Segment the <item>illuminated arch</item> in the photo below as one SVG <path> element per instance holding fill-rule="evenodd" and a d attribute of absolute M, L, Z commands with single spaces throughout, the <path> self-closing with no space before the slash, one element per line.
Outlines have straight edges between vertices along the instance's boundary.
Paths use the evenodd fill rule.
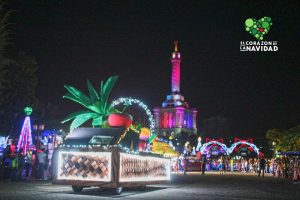
<path fill-rule="evenodd" d="M 259 150 L 255 144 L 245 141 L 240 141 L 233 143 L 229 149 L 228 147 L 228 151 L 230 155 L 238 145 L 246 145 L 250 147 L 252 149 L 258 154 L 256 155 L 260 155 L 260 154 Z"/>
<path fill-rule="evenodd" d="M 220 146 L 224 151 L 226 155 L 229 155 L 228 149 L 226 145 L 220 142 L 216 141 L 210 141 L 208 142 L 203 144 L 201 148 L 200 149 L 201 154 L 207 154 L 207 148 L 211 145 L 215 145 L 213 144 Z"/>
<path fill-rule="evenodd" d="M 136 104 L 143 109 L 148 117 L 148 118 L 150 129 L 151 134 L 154 133 L 154 118 L 151 111 L 149 109 L 146 104 L 145 104 L 141 101 L 140 100 L 129 97 L 122 97 L 118 99 L 113 101 L 112 104 L 112 106 L 116 106 L 120 104 L 125 104 L 129 105 Z"/>

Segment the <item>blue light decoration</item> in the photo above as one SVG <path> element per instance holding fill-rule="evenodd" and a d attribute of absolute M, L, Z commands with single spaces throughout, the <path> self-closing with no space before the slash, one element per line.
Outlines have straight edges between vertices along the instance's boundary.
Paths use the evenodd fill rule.
<path fill-rule="evenodd" d="M 221 143 L 222 142 L 211 140 L 213 141 L 210 141 L 206 143 L 203 144 L 200 149 L 201 154 L 208 154 L 209 146 L 214 145 L 216 145 L 223 149 L 226 155 L 229 155 L 231 153 L 225 144 Z"/>
<path fill-rule="evenodd" d="M 153 134 L 154 132 L 154 118 L 152 113 L 149 109 L 147 105 L 142 102 L 141 100 L 132 98 L 130 97 L 122 97 L 118 99 L 113 101 L 112 104 L 114 107 L 120 104 L 126 105 L 130 105 L 135 104 L 139 106 L 139 107 L 143 109 L 148 117 L 149 124 L 150 128 L 150 134 Z"/>
<path fill-rule="evenodd" d="M 6 148 L 8 139 L 8 135 L 7 137 L 1 136 L 0 137 L 0 155 L 4 154 L 3 153 L 3 150 Z"/>

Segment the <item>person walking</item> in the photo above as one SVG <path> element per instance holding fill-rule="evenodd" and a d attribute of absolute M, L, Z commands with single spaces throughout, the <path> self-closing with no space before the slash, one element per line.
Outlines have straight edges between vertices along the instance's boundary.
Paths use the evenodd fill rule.
<path fill-rule="evenodd" d="M 260 161 L 259 159 L 259 172 L 258 176 L 259 178 L 262 170 L 262 177 L 264 177 L 264 173 L 266 164 L 266 159 L 265 161 L 264 157 L 261 157 Z"/>

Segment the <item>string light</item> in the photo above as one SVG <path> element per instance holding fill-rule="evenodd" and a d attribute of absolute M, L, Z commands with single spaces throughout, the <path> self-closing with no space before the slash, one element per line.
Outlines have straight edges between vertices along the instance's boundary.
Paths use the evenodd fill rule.
<path fill-rule="evenodd" d="M 129 105 L 136 104 L 143 109 L 148 117 L 150 129 L 150 132 L 151 134 L 154 133 L 154 118 L 152 113 L 149 109 L 148 106 L 141 101 L 140 100 L 129 97 L 122 97 L 118 99 L 113 101 L 112 104 L 114 107 L 120 104 L 127 105 L 125 104 Z"/>
<path fill-rule="evenodd" d="M 30 118 L 31 117 L 27 116 L 26 117 L 23 124 L 21 132 L 17 146 L 19 151 L 22 147 L 24 155 L 26 155 L 26 154 L 31 147 L 32 143 L 31 127 Z"/>

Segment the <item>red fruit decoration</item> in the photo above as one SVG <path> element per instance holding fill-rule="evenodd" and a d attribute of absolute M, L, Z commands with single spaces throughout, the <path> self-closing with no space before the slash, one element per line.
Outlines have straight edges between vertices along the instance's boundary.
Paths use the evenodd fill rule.
<path fill-rule="evenodd" d="M 111 127 L 124 127 L 128 128 L 132 124 L 132 120 L 130 116 L 126 114 L 118 113 L 113 113 L 108 116 L 108 125 Z"/>
<path fill-rule="evenodd" d="M 259 31 L 262 32 L 265 30 L 263 28 L 259 28 Z"/>

